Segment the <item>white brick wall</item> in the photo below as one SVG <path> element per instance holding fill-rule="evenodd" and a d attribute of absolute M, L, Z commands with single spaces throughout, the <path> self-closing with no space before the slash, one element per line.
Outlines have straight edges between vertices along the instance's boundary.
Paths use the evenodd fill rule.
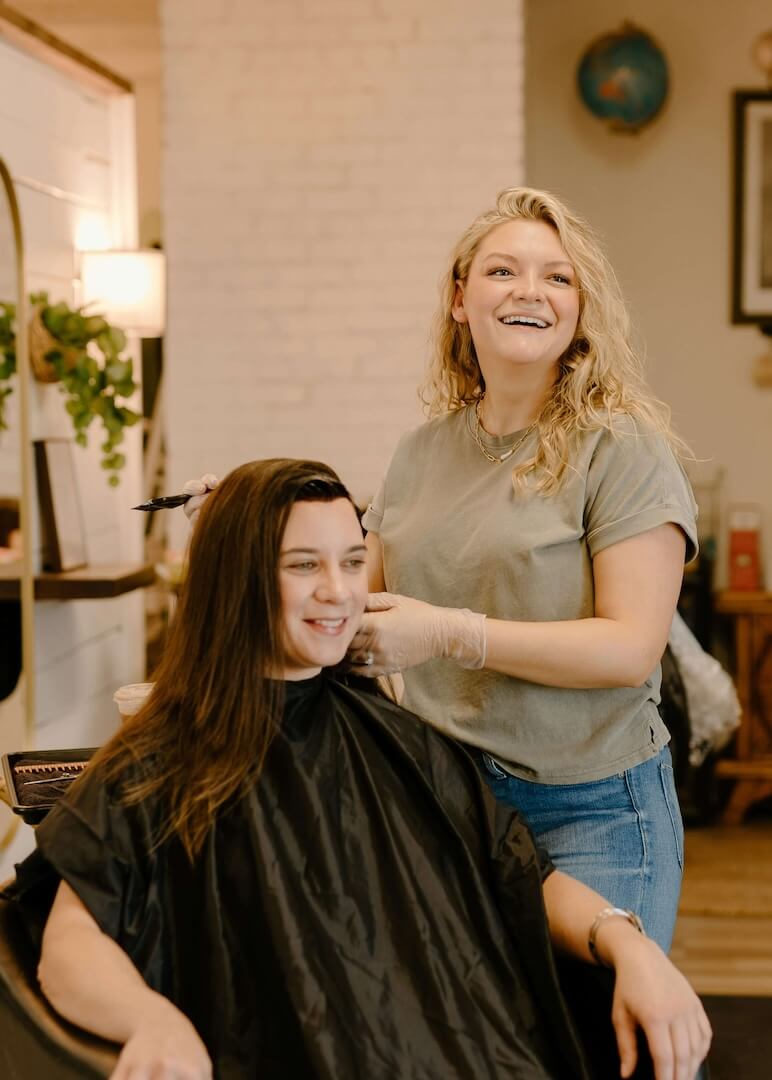
<path fill-rule="evenodd" d="M 521 0 L 232 0 L 161 0 L 165 85 L 164 207 L 170 279 L 166 390 L 170 489 L 207 469 L 222 473 L 244 460 L 270 455 L 313 456 L 332 463 L 361 499 L 372 493 L 399 433 L 421 419 L 416 393 L 426 359 L 428 330 L 447 253 L 457 234 L 500 188 L 523 179 L 523 20 Z"/>

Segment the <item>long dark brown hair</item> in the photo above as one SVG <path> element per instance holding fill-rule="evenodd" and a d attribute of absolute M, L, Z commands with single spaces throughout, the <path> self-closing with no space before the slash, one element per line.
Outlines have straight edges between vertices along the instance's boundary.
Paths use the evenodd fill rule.
<path fill-rule="evenodd" d="M 272 459 L 247 463 L 227 475 L 205 502 L 191 540 L 186 579 L 151 694 L 139 712 L 128 720 L 93 759 L 105 781 L 120 780 L 132 765 L 132 779 L 122 785 L 122 798 L 128 805 L 157 794 L 165 807 L 164 824 L 158 843 L 177 834 L 191 860 L 200 851 L 217 811 L 259 775 L 283 705 L 283 683 L 274 676 L 284 666 L 283 627 L 278 567 L 281 542 L 292 506 L 299 501 L 328 501 L 351 497 L 333 470 L 318 461 Z"/>

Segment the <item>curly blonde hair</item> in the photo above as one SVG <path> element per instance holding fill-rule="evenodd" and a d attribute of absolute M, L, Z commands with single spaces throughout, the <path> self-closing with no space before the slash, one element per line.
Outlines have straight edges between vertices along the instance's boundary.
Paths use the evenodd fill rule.
<path fill-rule="evenodd" d="M 663 433 L 679 456 L 688 450 L 671 429 L 669 408 L 650 393 L 644 379 L 642 361 L 632 345 L 629 315 L 615 274 L 590 226 L 551 193 L 518 186 L 500 192 L 494 208 L 479 215 L 461 236 L 453 251 L 451 266 L 442 279 L 440 304 L 435 317 L 433 361 L 421 395 L 430 417 L 474 403 L 486 390 L 468 323 L 457 323 L 452 314 L 457 282 L 466 282 L 474 256 L 482 240 L 497 226 L 516 220 L 543 221 L 554 229 L 574 269 L 579 293 L 579 317 L 573 340 L 559 362 L 558 377 L 538 419 L 538 449 L 532 458 L 513 468 L 513 482 L 517 490 L 525 486 L 548 494 L 560 490 L 582 433 L 605 428 L 614 433 L 614 417 L 629 416 L 646 430 Z"/>

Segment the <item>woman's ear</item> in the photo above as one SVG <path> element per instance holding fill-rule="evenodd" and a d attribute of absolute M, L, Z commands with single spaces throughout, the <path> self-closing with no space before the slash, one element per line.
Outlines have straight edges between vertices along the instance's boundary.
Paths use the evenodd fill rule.
<path fill-rule="evenodd" d="M 464 324 L 468 322 L 468 318 L 464 308 L 464 283 L 456 279 L 454 295 L 451 311 L 453 319 L 458 323 Z"/>

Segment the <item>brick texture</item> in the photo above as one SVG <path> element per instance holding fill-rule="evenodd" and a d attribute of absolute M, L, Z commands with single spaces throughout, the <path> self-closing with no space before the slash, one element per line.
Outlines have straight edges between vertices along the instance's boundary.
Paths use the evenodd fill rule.
<path fill-rule="evenodd" d="M 519 0 L 389 0 L 161 0 L 165 94 L 164 208 L 169 270 L 166 401 L 168 470 L 171 488 L 207 469 L 222 473 L 244 460 L 273 455 L 312 456 L 336 466 L 360 500 L 372 493 L 400 433 L 422 419 L 416 391 L 426 363 L 429 327 L 447 254 L 459 231 L 503 187 L 523 180 L 523 12 Z"/>

